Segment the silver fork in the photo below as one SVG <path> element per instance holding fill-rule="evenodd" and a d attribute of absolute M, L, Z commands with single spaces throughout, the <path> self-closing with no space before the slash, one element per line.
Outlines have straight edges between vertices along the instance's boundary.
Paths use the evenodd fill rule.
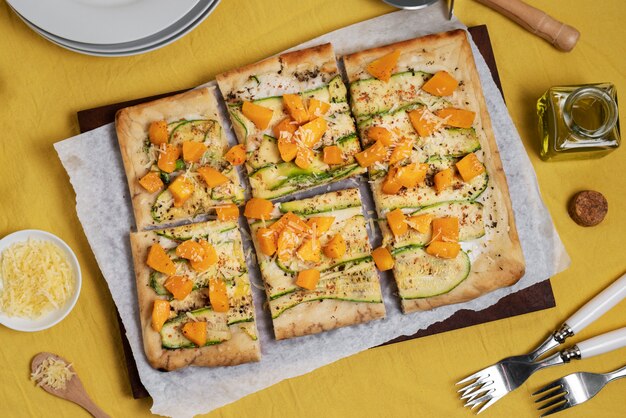
<path fill-rule="evenodd" d="M 626 327 L 609 332 L 584 341 L 563 350 L 539 362 L 510 362 L 506 374 L 495 373 L 486 379 L 480 387 L 461 396 L 461 399 L 468 399 L 465 405 L 473 409 L 482 405 L 478 413 L 521 385 L 534 373 L 544 368 L 567 363 L 573 359 L 582 359 L 605 353 L 626 346 Z"/>
<path fill-rule="evenodd" d="M 611 372 L 603 374 L 586 372 L 580 372 L 568 375 L 549 384 L 532 394 L 534 396 L 545 395 L 534 401 L 537 403 L 548 401 L 537 409 L 541 410 L 552 407 L 553 408 L 544 412 L 541 416 L 542 417 L 564 410 L 582 403 L 592 398 L 610 382 L 620 378 L 626 377 L 626 366 Z"/>
<path fill-rule="evenodd" d="M 468 384 L 459 390 L 462 399 L 467 399 L 466 406 L 477 407 L 480 403 L 468 404 L 479 397 L 484 398 L 485 392 L 489 390 L 495 381 L 509 381 L 516 372 L 518 362 L 531 363 L 564 342 L 568 338 L 579 332 L 600 317 L 626 297 L 626 273 L 588 302 L 568 319 L 563 324 L 559 329 L 554 332 L 534 350 L 528 354 L 508 357 L 469 376 L 457 383 L 457 385 Z M 491 398 L 481 406 L 477 412 L 480 413 L 498 400 L 501 396 Z"/>

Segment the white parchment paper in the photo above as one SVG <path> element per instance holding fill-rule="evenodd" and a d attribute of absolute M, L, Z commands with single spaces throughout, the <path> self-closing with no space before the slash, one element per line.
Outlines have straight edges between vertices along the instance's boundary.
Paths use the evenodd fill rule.
<path fill-rule="evenodd" d="M 263 357 L 259 363 L 211 369 L 193 367 L 169 373 L 162 373 L 151 368 L 144 357 L 137 305 L 134 274 L 128 236 L 134 224 L 128 190 L 113 123 L 54 145 L 75 189 L 78 216 L 122 318 L 142 382 L 153 398 L 152 413 L 183 418 L 205 413 L 288 378 L 296 376 L 403 335 L 409 335 L 447 318 L 460 309 L 482 310 L 507 295 L 549 278 L 567 267 L 569 259 L 539 193 L 535 174 L 500 94 L 481 55 L 472 42 L 474 53 L 496 138 L 508 181 L 518 230 L 526 260 L 526 274 L 515 286 L 498 290 L 470 302 L 407 315 L 401 313 L 391 278 L 383 275 L 382 284 L 387 313 L 386 319 L 311 336 L 282 341 L 274 340 L 269 312 L 263 310 L 264 293 L 256 288 L 254 296 Z M 465 27 L 457 20 L 447 21 L 442 4 L 417 12 L 399 11 L 341 29 L 296 47 L 300 48 L 331 41 L 339 55 L 431 33 Z M 252 279 L 257 283 L 262 283 L 253 259 L 248 261 Z M 333 189 L 359 184 L 355 179 L 333 185 Z"/>

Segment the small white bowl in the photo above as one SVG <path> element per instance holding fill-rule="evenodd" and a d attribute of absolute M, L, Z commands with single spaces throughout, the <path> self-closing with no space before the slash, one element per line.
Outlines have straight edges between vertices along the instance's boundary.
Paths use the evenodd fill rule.
<path fill-rule="evenodd" d="M 3 251 L 15 243 L 27 241 L 30 238 L 38 240 L 42 240 L 49 241 L 56 245 L 64 251 L 74 273 L 75 281 L 75 286 L 73 295 L 66 301 L 65 305 L 46 314 L 36 319 L 32 319 L 17 317 L 11 317 L 6 315 L 0 310 L 0 324 L 12 329 L 20 331 L 32 332 L 47 329 L 55 325 L 65 318 L 72 310 L 78 299 L 81 289 L 82 279 L 80 266 L 74 253 L 70 247 L 62 240 L 58 237 L 48 232 L 39 230 L 21 230 L 8 235 L 0 240 L 0 258 Z M 2 285 L 0 280 L 0 289 Z"/>

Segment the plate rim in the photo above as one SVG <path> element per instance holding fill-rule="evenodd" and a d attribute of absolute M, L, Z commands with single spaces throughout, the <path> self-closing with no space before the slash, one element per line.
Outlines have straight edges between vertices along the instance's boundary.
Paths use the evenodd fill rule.
<path fill-rule="evenodd" d="M 48 32 L 69 40 L 97 44 L 107 44 L 125 42 L 130 42 L 144 38 L 165 29 L 185 15 L 197 4 L 200 0 L 137 0 L 107 7 L 91 5 L 83 1 L 65 0 L 52 0 L 43 2 L 35 0 L 6 0 L 9 5 L 30 21 Z"/>
<path fill-rule="evenodd" d="M 181 38 L 194 29 L 208 17 L 220 3 L 222 0 L 213 0 L 208 8 L 186 27 L 177 33 L 169 37 L 163 39 L 159 42 L 149 46 L 121 52 L 103 52 L 77 48 L 60 42 L 50 38 L 43 33 L 32 23 L 18 13 L 15 14 L 32 30 L 46 40 L 60 47 L 70 51 L 85 55 L 110 58 L 132 56 L 141 54 L 156 50 L 166 46 Z"/>

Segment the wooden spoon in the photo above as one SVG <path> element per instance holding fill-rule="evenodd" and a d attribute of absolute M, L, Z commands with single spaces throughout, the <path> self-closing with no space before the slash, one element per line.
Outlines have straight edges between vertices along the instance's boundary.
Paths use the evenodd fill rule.
<path fill-rule="evenodd" d="M 98 407 L 90 398 L 84 388 L 77 374 L 74 374 L 67 383 L 65 389 L 57 390 L 46 384 L 42 384 L 41 388 L 47 392 L 60 398 L 68 400 L 77 404 L 85 409 L 93 416 L 97 418 L 111 418 L 107 414 Z M 41 352 L 34 357 L 31 363 L 31 370 L 34 374 L 35 371 L 44 360 L 51 357 L 69 364 L 65 359 L 55 354 L 47 352 Z M 70 365 L 70 370 L 75 373 L 74 369 Z"/>

